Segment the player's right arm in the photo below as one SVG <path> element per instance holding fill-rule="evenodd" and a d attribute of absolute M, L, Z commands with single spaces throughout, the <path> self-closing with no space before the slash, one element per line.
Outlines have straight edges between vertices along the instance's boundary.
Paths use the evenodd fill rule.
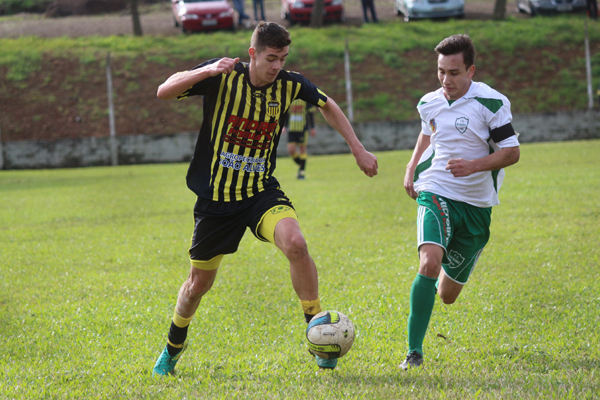
<path fill-rule="evenodd" d="M 418 195 L 414 189 L 414 174 L 417 166 L 422 155 L 429 146 L 430 146 L 431 140 L 430 136 L 426 135 L 421 131 L 416 145 L 413 152 L 411 159 L 408 163 L 404 179 L 404 187 L 407 193 L 411 198 L 416 199 Z"/>
<path fill-rule="evenodd" d="M 232 72 L 236 64 L 239 62 L 239 58 L 232 59 L 230 58 L 223 58 L 218 61 L 207 65 L 203 67 L 183 72 L 176 73 L 168 78 L 164 83 L 159 86 L 157 93 L 157 97 L 163 100 L 170 100 L 176 98 L 188 90 L 195 84 L 206 79 L 223 73 L 228 74 Z"/>

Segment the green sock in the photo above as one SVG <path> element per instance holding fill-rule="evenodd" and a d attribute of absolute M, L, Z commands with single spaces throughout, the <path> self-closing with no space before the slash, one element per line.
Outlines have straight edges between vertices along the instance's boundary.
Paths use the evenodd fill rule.
<path fill-rule="evenodd" d="M 436 287 L 436 283 L 438 279 L 427 277 L 418 273 L 411 287 L 410 300 L 410 312 L 408 320 L 408 336 L 409 352 L 416 351 L 423 356 L 423 343 L 435 302 Z"/>

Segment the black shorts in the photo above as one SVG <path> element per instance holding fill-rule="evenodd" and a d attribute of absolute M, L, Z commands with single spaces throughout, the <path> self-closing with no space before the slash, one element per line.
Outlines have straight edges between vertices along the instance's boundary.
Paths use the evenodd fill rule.
<path fill-rule="evenodd" d="M 195 225 L 189 254 L 191 260 L 207 261 L 219 255 L 235 253 L 247 227 L 249 227 L 258 239 L 265 241 L 257 232 L 258 226 L 264 214 L 272 208 L 279 205 L 285 205 L 293 208 L 292 203 L 281 189 L 268 189 L 248 199 L 234 202 L 218 202 L 198 197 L 194 210 Z"/>
<path fill-rule="evenodd" d="M 294 143 L 298 145 L 305 145 L 307 144 L 309 131 L 305 130 L 304 132 L 297 132 L 289 131 L 288 134 L 288 143 Z"/>

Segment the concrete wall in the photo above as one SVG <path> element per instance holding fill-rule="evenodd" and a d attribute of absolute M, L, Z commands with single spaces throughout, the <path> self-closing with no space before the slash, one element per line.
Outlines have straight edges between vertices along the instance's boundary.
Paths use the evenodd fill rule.
<path fill-rule="evenodd" d="M 73 167 L 107 165 L 111 165 L 110 142 L 109 137 L 97 138 L 67 139 L 55 141 L 32 141 L 0 143 L 0 169 L 25 169 Z M 518 115 L 514 116 L 513 125 L 516 131 L 521 133 L 520 139 L 521 143 L 534 142 L 575 140 L 600 138 L 600 111 L 570 112 Z M 118 161 L 120 165 L 131 164 L 154 163 L 188 162 L 193 154 L 197 132 L 187 132 L 173 135 L 134 135 L 118 137 Z M 410 149 L 414 147 L 420 128 L 420 122 L 390 122 L 355 124 L 354 128 L 357 135 L 367 149 L 371 151 Z M 309 154 L 322 154 L 348 153 L 349 148 L 341 136 L 328 126 L 317 126 L 317 136 L 309 140 Z M 279 156 L 287 156 L 286 138 L 282 138 L 278 152 Z"/>

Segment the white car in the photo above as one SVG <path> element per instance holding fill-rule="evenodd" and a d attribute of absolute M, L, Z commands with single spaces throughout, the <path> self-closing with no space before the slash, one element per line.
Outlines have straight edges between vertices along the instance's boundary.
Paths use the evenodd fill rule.
<path fill-rule="evenodd" d="M 424 18 L 446 18 L 451 17 L 460 18 L 464 17 L 464 0 L 395 0 L 395 8 L 398 15 L 403 15 L 405 20 Z"/>
<path fill-rule="evenodd" d="M 579 11 L 586 10 L 586 0 L 516 0 L 517 8 L 520 12 L 527 13 L 533 16 L 543 13 L 549 13 Z"/>

